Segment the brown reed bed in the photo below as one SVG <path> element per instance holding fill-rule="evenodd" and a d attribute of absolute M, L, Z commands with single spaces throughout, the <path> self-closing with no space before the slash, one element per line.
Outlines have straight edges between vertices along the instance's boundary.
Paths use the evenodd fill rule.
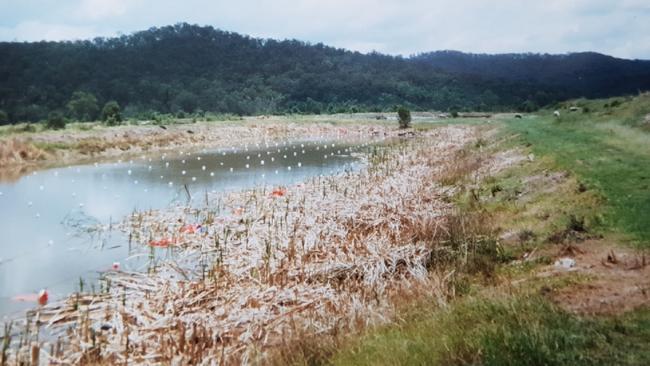
<path fill-rule="evenodd" d="M 465 217 L 455 215 L 449 199 L 458 187 L 440 185 L 453 162 L 461 148 L 475 137 L 470 127 L 451 126 L 434 129 L 408 141 L 370 149 L 365 170 L 318 178 L 291 187 L 263 187 L 221 196 L 206 193 L 205 208 L 178 207 L 159 211 L 135 212 L 120 225 L 135 244 L 150 251 L 152 260 L 148 273 L 105 272 L 98 294 L 75 294 L 63 302 L 33 310 L 5 352 L 7 363 L 32 362 L 35 354 L 48 363 L 73 364 L 117 363 L 140 364 L 244 364 L 267 363 L 269 354 L 289 349 L 304 350 L 320 339 L 323 343 L 391 320 L 397 302 L 429 295 L 444 303 L 450 295 L 449 279 L 455 265 L 480 265 L 480 256 L 498 249 L 489 239 L 490 229 L 479 216 Z M 166 259 L 154 260 L 161 251 Z M 47 333 L 49 337 L 39 339 L 39 333 Z"/>

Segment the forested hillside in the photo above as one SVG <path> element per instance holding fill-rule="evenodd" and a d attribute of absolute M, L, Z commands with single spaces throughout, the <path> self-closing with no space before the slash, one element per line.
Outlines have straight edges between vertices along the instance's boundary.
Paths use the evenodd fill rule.
<path fill-rule="evenodd" d="M 71 42 L 0 43 L 0 123 L 44 120 L 51 111 L 59 111 L 74 119 L 85 120 L 98 118 L 103 105 L 115 100 L 126 117 L 148 118 L 155 113 L 187 114 L 208 112 L 241 114 L 316 113 L 393 110 L 397 104 L 418 110 L 528 110 L 567 98 L 617 95 L 650 89 L 650 61 L 628 61 L 590 53 L 557 56 L 541 55 L 471 55 L 453 52 L 437 52 L 406 58 L 389 56 L 376 53 L 366 54 L 292 40 L 281 41 L 252 38 L 207 27 L 178 24 L 114 38 Z"/>

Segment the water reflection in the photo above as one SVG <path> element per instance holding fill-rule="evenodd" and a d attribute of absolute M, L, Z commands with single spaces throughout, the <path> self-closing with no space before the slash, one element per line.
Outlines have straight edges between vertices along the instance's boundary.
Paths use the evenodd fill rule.
<path fill-rule="evenodd" d="M 217 192 L 240 189 L 263 184 L 274 186 L 294 183 L 316 175 L 326 175 L 354 168 L 356 163 L 351 154 L 365 146 L 336 141 L 317 140 L 237 146 L 212 151 L 167 153 L 154 158 L 145 156 L 133 160 L 53 169 L 35 172 L 14 182 L 0 184 L 0 315 L 14 315 L 35 304 L 16 301 L 16 296 L 36 293 L 43 288 L 48 288 L 50 299 L 63 296 L 78 289 L 80 277 L 92 283 L 98 272 L 109 270 L 116 262 L 124 270 L 141 270 L 145 267 L 144 256 L 132 255 L 129 249 L 128 238 L 116 230 L 102 233 L 87 229 L 97 224 L 108 225 L 121 219 L 135 210 L 146 210 L 189 201 L 194 205 L 204 204 L 202 198 L 206 191 Z"/>

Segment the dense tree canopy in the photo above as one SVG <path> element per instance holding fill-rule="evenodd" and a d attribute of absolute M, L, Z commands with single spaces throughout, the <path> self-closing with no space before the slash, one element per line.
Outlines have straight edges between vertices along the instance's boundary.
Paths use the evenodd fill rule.
<path fill-rule="evenodd" d="M 98 106 L 96 97 L 92 94 L 80 91 L 75 91 L 67 105 L 68 111 L 71 116 L 72 117 L 80 121 L 91 121 L 96 119 L 99 108 Z"/>
<path fill-rule="evenodd" d="M 551 55 L 470 55 L 448 52 L 421 55 L 408 58 L 388 56 L 376 53 L 364 54 L 291 40 L 256 39 L 207 27 L 179 24 L 110 39 L 100 38 L 91 41 L 18 43 L 0 43 L 0 110 L 6 112 L 8 122 L 44 120 L 51 111 L 67 110 L 68 117 L 80 120 L 98 118 L 99 107 L 109 101 L 118 102 L 124 117 L 149 117 L 156 113 L 199 113 L 208 112 L 241 114 L 312 113 L 394 110 L 398 104 L 413 110 L 481 110 L 528 109 L 571 97 L 621 94 L 650 89 L 650 62 L 621 60 L 597 54 Z"/>

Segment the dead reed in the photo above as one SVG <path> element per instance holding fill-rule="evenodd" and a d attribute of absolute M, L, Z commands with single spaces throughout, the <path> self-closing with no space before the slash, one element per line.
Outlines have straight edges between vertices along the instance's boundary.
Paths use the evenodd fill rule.
<path fill-rule="evenodd" d="M 79 294 L 34 311 L 23 325 L 21 340 L 6 349 L 8 362 L 19 362 L 33 355 L 32 341 L 39 346 L 40 360 L 55 363 L 103 363 L 248 364 L 265 362 L 271 350 L 279 351 L 291 343 L 306 352 L 316 343 L 331 342 L 334 347 L 336 337 L 389 321 L 397 301 L 428 293 L 442 302 L 446 301 L 449 276 L 443 270 L 430 271 L 432 264 L 444 268 L 460 266 L 481 268 L 480 258 L 498 249 L 483 216 L 448 216 L 454 206 L 446 198 L 457 189 L 443 186 L 433 176 L 461 176 L 445 168 L 472 136 L 470 127 L 449 126 L 428 131 L 420 137 L 369 152 L 366 170 L 327 177 L 317 177 L 305 183 L 280 189 L 264 187 L 223 195 L 206 194 L 204 208 L 177 207 L 159 211 L 135 212 L 118 227 L 128 233 L 132 242 L 151 252 L 152 263 L 147 274 L 118 271 L 104 273 L 99 294 Z M 40 327 L 45 327 L 50 339 L 37 339 Z M 469 159 L 463 171 L 469 172 L 476 162 Z M 162 252 L 165 259 L 155 259 Z"/>

